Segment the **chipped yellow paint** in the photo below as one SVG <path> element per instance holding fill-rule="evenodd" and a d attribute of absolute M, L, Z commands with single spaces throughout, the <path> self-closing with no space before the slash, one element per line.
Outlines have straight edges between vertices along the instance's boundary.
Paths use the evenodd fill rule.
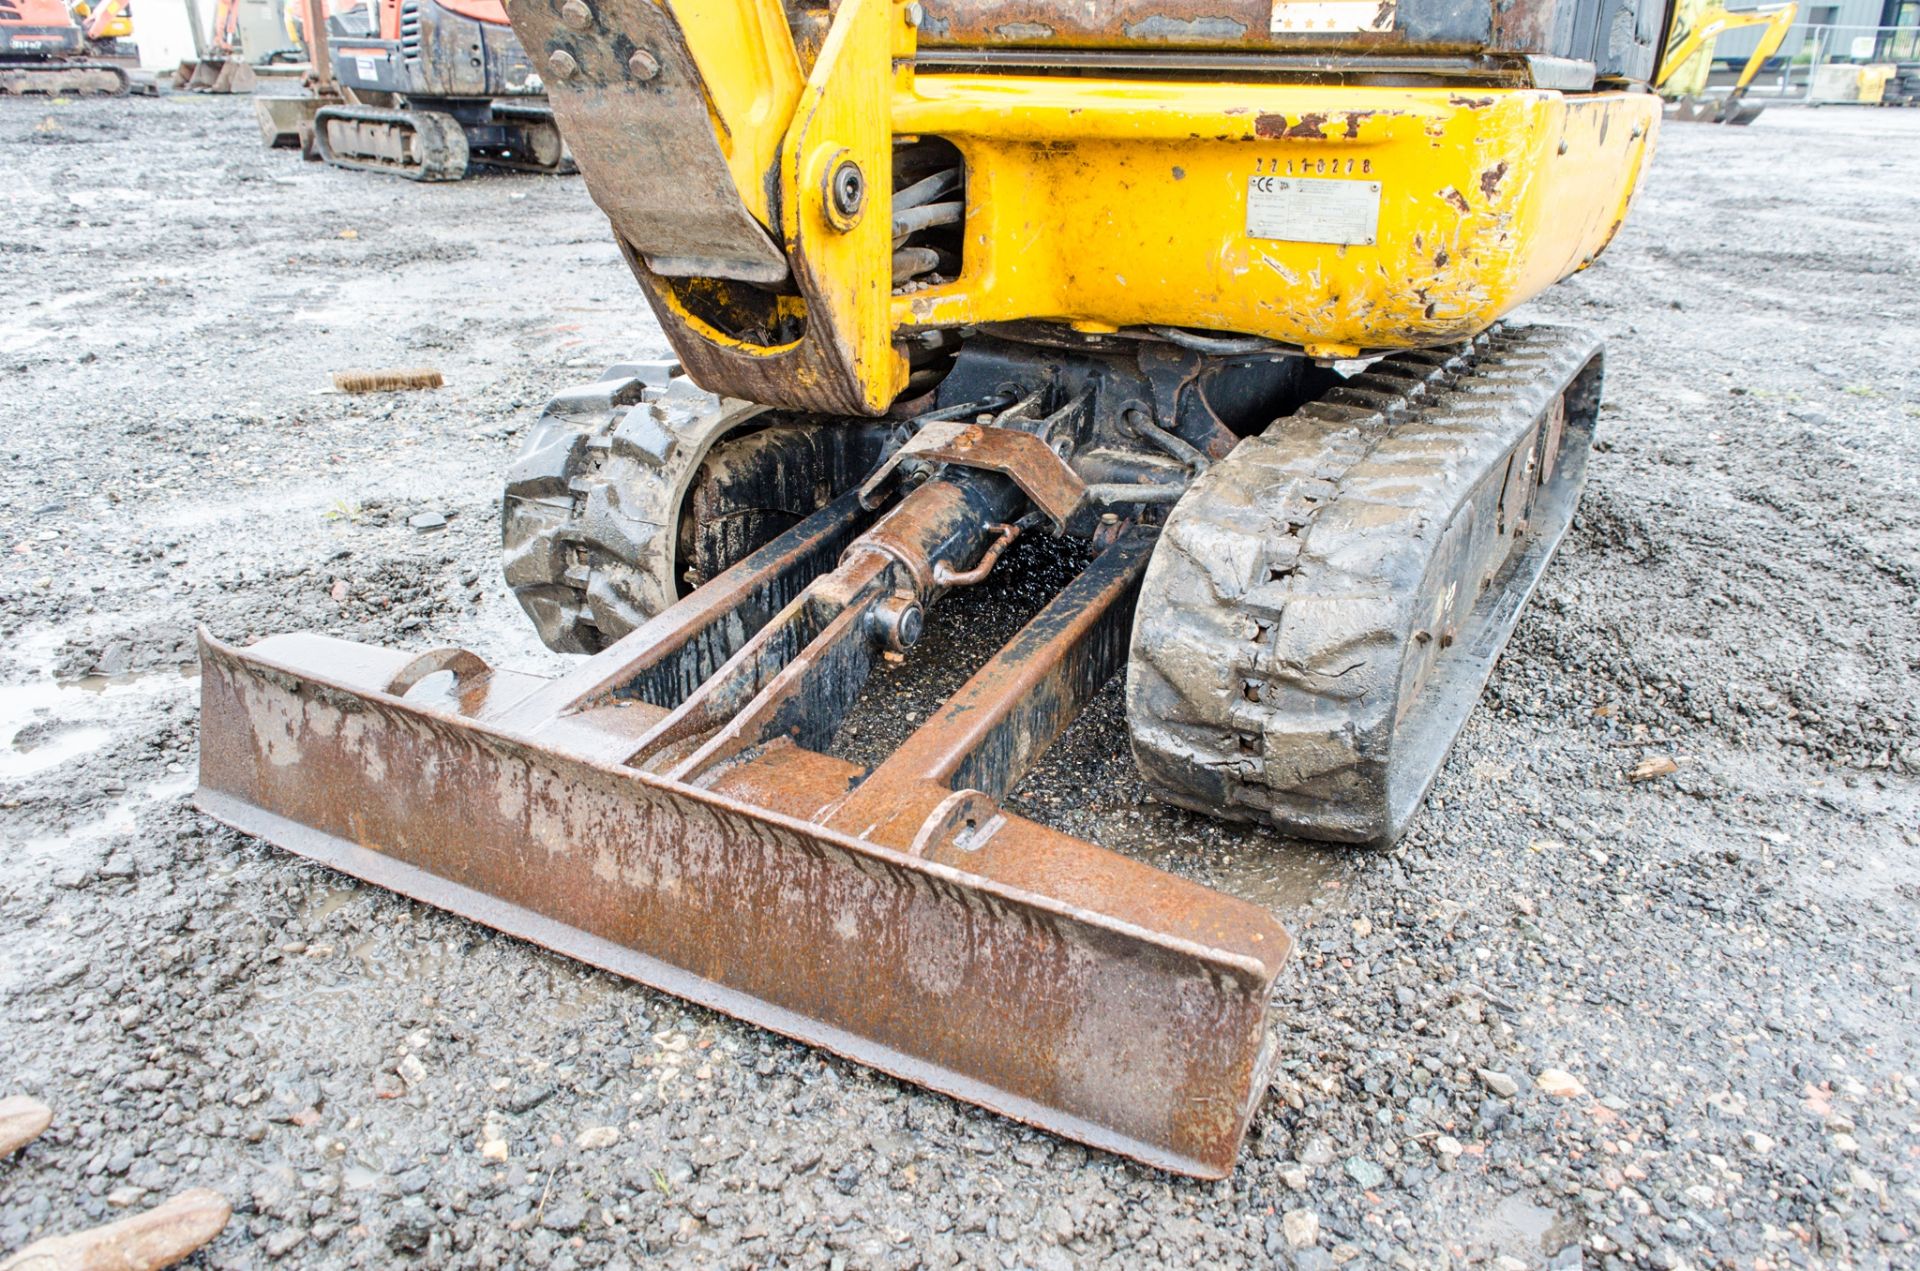
<path fill-rule="evenodd" d="M 1265 336 L 1327 355 L 1440 343 L 1471 335 L 1597 256 L 1624 215 L 1659 119 L 1658 101 L 1645 94 L 1605 93 L 1571 97 L 1541 90 L 1491 90 L 1469 97 L 1443 90 L 1092 81 L 1042 77 L 923 75 L 893 105 L 895 131 L 949 138 L 967 159 L 968 213 L 963 271 L 953 283 L 893 300 L 894 323 L 906 329 L 1040 318 L 1090 326 L 1175 325 Z M 1379 183 L 1377 245 L 1334 245 L 1253 238 L 1247 234 L 1247 179 L 1266 174 Z"/>

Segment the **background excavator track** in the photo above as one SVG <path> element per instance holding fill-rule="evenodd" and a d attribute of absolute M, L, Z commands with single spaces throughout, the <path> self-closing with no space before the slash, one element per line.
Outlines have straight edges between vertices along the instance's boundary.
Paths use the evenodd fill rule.
<path fill-rule="evenodd" d="M 0 61 L 0 96 L 126 96 L 131 92 L 132 78 L 124 67 L 110 62 L 62 61 L 27 62 Z"/>
<path fill-rule="evenodd" d="M 455 181 L 466 177 L 470 161 L 467 138 L 458 121 L 448 113 L 426 110 L 399 110 L 347 105 L 322 107 L 314 116 L 314 146 L 324 161 L 342 167 L 385 172 L 422 182 Z"/>

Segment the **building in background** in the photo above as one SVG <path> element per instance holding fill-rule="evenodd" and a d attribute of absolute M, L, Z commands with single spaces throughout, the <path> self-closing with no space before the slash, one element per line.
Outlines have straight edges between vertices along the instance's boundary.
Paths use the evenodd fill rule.
<path fill-rule="evenodd" d="M 1920 0 L 1803 0 L 1798 19 L 1777 56 L 1785 63 L 1810 60 L 1817 51 L 1823 60 L 1910 60 L 1920 55 L 1914 47 L 1920 27 Z M 1760 37 L 1761 27 L 1733 32 L 1716 43 L 1712 55 L 1716 63 L 1745 61 Z M 1869 40 L 1856 55 L 1855 40 Z M 1809 41 L 1825 45 L 1816 51 Z"/>

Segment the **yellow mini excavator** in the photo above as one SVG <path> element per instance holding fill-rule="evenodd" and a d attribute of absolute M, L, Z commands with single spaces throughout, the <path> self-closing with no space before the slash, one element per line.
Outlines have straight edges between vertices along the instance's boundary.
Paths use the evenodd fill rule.
<path fill-rule="evenodd" d="M 1673 104 L 1672 117 L 1679 121 L 1749 125 L 1764 111 L 1764 105 L 1747 101 L 1745 96 L 1767 60 L 1780 50 L 1797 16 L 1797 4 L 1789 2 L 1748 10 L 1730 10 L 1718 0 L 1677 0 L 1669 43 L 1653 84 Z M 1704 92 L 1712 63 L 1712 51 L 1722 35 L 1756 26 L 1763 28 L 1731 89 L 1724 96 L 1707 96 Z"/>
<path fill-rule="evenodd" d="M 506 479 L 505 574 L 547 645 L 586 656 L 555 679 L 516 674 L 457 647 L 399 652 L 303 634 L 236 647 L 204 635 L 200 808 L 345 872 L 1020 1120 L 1177 1172 L 1224 1176 L 1286 1040 L 1268 1028 L 1269 993 L 1291 940 L 1267 910 L 1019 816 L 1009 795 L 1091 696 L 1120 673 L 1135 760 L 1164 799 L 1300 837 L 1380 845 L 1408 826 L 1570 519 L 1580 491 L 1601 388 L 1601 344 L 1574 328 L 1501 324 L 1509 310 L 1594 260 L 1618 230 L 1652 148 L 1666 0 L 837 0 L 510 0 L 508 11 L 579 165 L 677 358 L 620 365 L 551 399 Z M 850 749 L 841 729 L 883 657 L 911 675 L 928 608 L 988 577 L 1020 537 L 1050 536 L 1079 570 L 890 754 Z"/>

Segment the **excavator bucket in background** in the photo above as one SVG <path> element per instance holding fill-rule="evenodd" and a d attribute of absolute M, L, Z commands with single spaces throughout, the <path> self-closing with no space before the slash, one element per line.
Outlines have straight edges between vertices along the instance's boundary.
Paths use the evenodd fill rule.
<path fill-rule="evenodd" d="M 219 94 L 249 93 L 253 91 L 258 80 L 253 67 L 239 56 L 209 56 L 191 61 L 182 61 L 172 76 L 172 86 L 175 90 Z"/>
<path fill-rule="evenodd" d="M 876 522 L 855 493 L 843 496 L 573 671 L 553 681 L 490 669 L 465 650 L 413 656 L 317 636 L 278 636 L 241 650 L 202 635 L 201 808 L 228 823 L 366 880 L 1008 1116 L 1165 1169 L 1212 1178 L 1226 1175 L 1269 1076 L 1268 997 L 1291 940 L 1268 911 L 1003 811 L 999 800 L 1125 657 L 1133 600 L 1156 535 L 1141 528 L 1120 535 L 894 755 L 871 772 L 827 753 L 827 739 L 857 693 L 882 632 L 904 644 L 920 623 L 911 578 L 932 578 L 950 551 L 995 550 L 979 514 L 996 485 L 971 474 L 919 486 Z"/>
<path fill-rule="evenodd" d="M 171 78 L 174 90 L 225 95 L 254 92 L 263 78 L 296 85 L 306 70 L 299 27 L 302 0 L 219 0 L 215 2 L 210 36 L 203 32 L 198 0 L 185 0 L 195 43 L 195 58 L 181 62 Z"/>
<path fill-rule="evenodd" d="M 316 119 L 320 110 L 345 101 L 332 70 L 332 55 L 327 28 L 325 0 L 286 0 L 299 17 L 300 50 L 307 60 L 296 65 L 298 78 L 277 74 L 261 78 L 254 90 L 254 110 L 264 145 L 270 148 L 300 149 L 306 158 L 318 159 Z"/>
<path fill-rule="evenodd" d="M 1678 122 L 1720 124 L 1739 126 L 1749 125 L 1765 111 L 1765 103 L 1748 101 L 1743 95 L 1738 97 L 1730 95 L 1721 97 L 1693 97 L 1678 99 L 1669 111 L 1669 117 Z"/>

